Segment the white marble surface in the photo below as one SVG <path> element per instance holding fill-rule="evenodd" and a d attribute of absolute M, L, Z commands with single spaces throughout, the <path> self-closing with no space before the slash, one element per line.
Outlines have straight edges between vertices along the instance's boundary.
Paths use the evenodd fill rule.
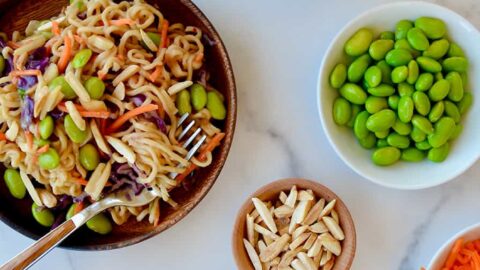
<path fill-rule="evenodd" d="M 396 269 L 413 270 L 427 264 L 438 247 L 452 235 L 466 226 L 480 221 L 478 206 L 480 202 L 479 162 L 457 179 L 440 187 L 419 191 L 399 191 L 382 188 L 360 178 L 337 157 L 325 138 L 318 119 L 315 98 L 317 74 L 321 59 L 331 39 L 350 19 L 369 8 L 389 1 L 381 0 L 351 1 L 347 0 L 287 1 L 272 0 L 250 1 L 196 0 L 200 8 L 206 13 L 222 36 L 231 56 L 238 85 L 239 103 L 237 129 L 233 146 L 227 163 L 215 186 L 197 208 L 177 225 L 158 236 L 134 246 L 107 252 L 79 252 L 56 249 L 35 265 L 34 269 L 123 269 L 130 270 L 134 267 L 141 269 L 235 269 L 230 244 L 232 227 L 237 210 L 246 197 L 259 187 L 275 179 L 295 176 L 314 179 L 328 186 L 344 199 L 352 214 L 357 228 L 357 253 L 352 270 Z M 30 240 L 0 223 L 0 265 L 30 244 Z M 437 2 L 454 10 L 466 17 L 476 26 L 480 28 L 480 2 L 476 0 L 445 0 Z"/>

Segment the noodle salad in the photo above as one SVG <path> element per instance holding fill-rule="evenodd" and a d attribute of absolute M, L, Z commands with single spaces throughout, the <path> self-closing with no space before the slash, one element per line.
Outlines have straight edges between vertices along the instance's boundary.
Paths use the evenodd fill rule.
<path fill-rule="evenodd" d="M 20 199 L 28 194 L 33 201 L 32 212 L 35 219 L 45 227 L 56 226 L 89 204 L 121 189 L 128 189 L 133 197 L 146 188 L 154 190 L 158 197 L 149 204 L 141 207 L 118 206 L 107 210 L 113 221 L 120 226 L 132 216 L 139 222 L 145 219 L 156 226 L 160 219 L 160 202 L 163 201 L 176 208 L 176 204 L 169 194 L 171 190 L 182 185 L 196 168 L 209 166 L 212 161 L 211 151 L 220 143 L 225 134 L 215 125 L 221 126 L 227 114 L 223 95 L 208 84 L 209 75 L 204 68 L 204 49 L 202 31 L 197 27 L 169 23 L 158 9 L 140 0 L 116 3 L 110 0 L 77 0 L 71 2 L 58 16 L 45 21 L 31 21 L 23 33 L 14 32 L 9 40 L 3 33 L 0 40 L 0 160 L 6 168 L 4 179 L 11 194 Z M 195 128 L 201 128 L 208 137 L 198 156 L 189 161 L 185 159 L 187 152 L 176 139 L 183 129 L 177 126 L 179 118 L 188 112 L 195 121 Z M 100 222 L 111 222 L 104 213 L 94 218 Z M 99 230 L 86 225 L 100 233 L 108 233 L 112 228 Z M 172 180 L 170 173 L 179 174 Z"/>

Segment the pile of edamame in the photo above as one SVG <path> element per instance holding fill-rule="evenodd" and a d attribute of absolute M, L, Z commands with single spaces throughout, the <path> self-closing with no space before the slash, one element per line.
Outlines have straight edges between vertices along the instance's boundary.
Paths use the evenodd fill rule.
<path fill-rule="evenodd" d="M 178 109 L 180 115 L 187 113 L 192 113 L 192 108 L 198 112 L 206 107 L 210 113 L 213 119 L 218 120 L 224 120 L 226 117 L 226 108 L 224 104 L 224 96 L 219 92 L 215 90 L 207 92 L 204 86 L 200 85 L 202 84 L 195 83 L 187 90 L 183 90 L 177 94 L 176 99 L 176 106 Z"/>
<path fill-rule="evenodd" d="M 453 140 L 459 136 L 462 130 L 461 118 L 472 104 L 473 98 L 471 93 L 467 91 L 467 81 L 468 61 L 463 51 L 458 45 L 447 38 L 446 24 L 440 19 L 421 16 L 414 21 L 402 20 L 396 24 L 395 32 L 387 31 L 381 33 L 376 39 L 371 29 L 361 28 L 345 44 L 344 49 L 350 64 L 338 63 L 330 74 L 330 85 L 339 91 L 339 96 L 335 100 L 333 106 L 333 118 L 336 125 L 351 127 L 360 145 L 367 149 L 375 149 L 372 154 L 372 160 L 376 165 L 385 166 L 391 165 L 400 160 L 415 162 L 423 161 L 425 157 L 434 162 L 443 162 L 447 157 Z"/>

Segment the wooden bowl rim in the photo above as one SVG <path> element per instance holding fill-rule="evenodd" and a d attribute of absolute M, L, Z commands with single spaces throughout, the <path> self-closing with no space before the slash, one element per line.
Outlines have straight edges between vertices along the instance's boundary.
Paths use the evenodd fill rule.
<path fill-rule="evenodd" d="M 334 198 L 337 200 L 335 208 L 338 212 L 340 219 L 342 223 L 347 223 L 351 230 L 349 231 L 344 231 L 347 238 L 351 240 L 342 242 L 342 253 L 339 257 L 350 255 L 346 260 L 346 268 L 341 270 L 349 270 L 354 260 L 356 249 L 356 231 L 353 219 L 347 207 L 338 195 L 325 186 L 316 181 L 300 178 L 287 178 L 274 181 L 261 187 L 246 199 L 239 210 L 237 214 L 232 233 L 232 252 L 238 269 L 253 269 L 247 254 L 244 248 L 243 242 L 244 234 L 237 233 L 239 227 L 243 227 L 245 223 L 245 215 L 255 209 L 251 200 L 254 196 L 263 199 L 265 194 L 270 192 L 277 195 L 282 191 L 289 191 L 292 186 L 295 185 L 299 188 L 310 188 L 317 196 Z M 337 270 L 337 266 L 334 266 L 333 270 Z M 344 245 L 349 244 L 348 247 Z"/>
<path fill-rule="evenodd" d="M 100 244 L 78 245 L 73 244 L 65 245 L 61 243 L 58 247 L 73 250 L 83 250 L 88 251 L 105 250 L 109 250 L 121 248 L 136 244 L 159 234 L 176 224 L 186 216 L 200 203 L 210 190 L 215 183 L 226 162 L 233 140 L 236 125 L 237 111 L 237 95 L 235 79 L 232 64 L 224 43 L 216 29 L 204 13 L 190 0 L 178 0 L 179 4 L 184 6 L 197 18 L 202 22 L 202 26 L 208 30 L 211 39 L 216 42 L 220 56 L 225 64 L 224 68 L 226 75 L 226 91 L 231 92 L 228 100 L 227 117 L 228 121 L 225 122 L 224 129 L 231 131 L 226 133 L 221 150 L 218 155 L 220 161 L 205 178 L 213 179 L 207 182 L 198 192 L 199 195 L 193 203 L 185 204 L 175 215 L 170 222 L 162 224 L 143 234 L 123 241 L 110 243 Z M 8 226 L 20 233 L 34 240 L 38 240 L 40 236 L 13 221 L 2 212 L 0 212 L 0 220 Z M 0 0 L 0 4 L 4 4 L 6 8 L 11 8 L 12 1 L 4 0 Z"/>

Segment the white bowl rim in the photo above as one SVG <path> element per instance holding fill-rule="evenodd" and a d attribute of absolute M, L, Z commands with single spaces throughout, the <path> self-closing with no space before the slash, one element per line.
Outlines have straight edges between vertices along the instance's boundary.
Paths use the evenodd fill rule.
<path fill-rule="evenodd" d="M 350 162 L 344 153 L 339 150 L 333 140 L 327 125 L 324 120 L 325 116 L 323 112 L 321 101 L 322 72 L 325 67 L 329 53 L 334 49 L 334 46 L 341 37 L 342 33 L 344 32 L 364 18 L 368 16 L 373 12 L 378 12 L 384 9 L 402 6 L 421 5 L 425 7 L 434 7 L 439 10 L 449 13 L 461 20 L 463 24 L 475 30 L 478 35 L 480 35 L 480 33 L 476 27 L 468 20 L 454 11 L 446 7 L 433 3 L 421 1 L 407 1 L 403 2 L 397 2 L 384 4 L 368 9 L 348 22 L 335 36 L 330 43 L 322 59 L 317 80 L 317 107 L 322 127 L 330 145 L 345 164 L 362 177 L 376 184 L 389 188 L 404 190 L 419 190 L 437 186 L 445 183 L 464 173 L 467 170 L 480 158 L 480 153 L 469 162 L 465 163 L 464 167 L 453 174 L 435 182 L 413 185 L 405 185 L 390 183 L 378 180 L 374 177 L 372 177 L 365 173 Z"/>
<path fill-rule="evenodd" d="M 441 253 L 446 249 L 450 247 L 455 241 L 464 235 L 470 232 L 480 229 L 480 223 L 476 223 L 465 228 L 458 232 L 447 240 L 436 252 L 429 263 L 427 269 L 431 270 L 431 268 L 440 258 Z"/>

